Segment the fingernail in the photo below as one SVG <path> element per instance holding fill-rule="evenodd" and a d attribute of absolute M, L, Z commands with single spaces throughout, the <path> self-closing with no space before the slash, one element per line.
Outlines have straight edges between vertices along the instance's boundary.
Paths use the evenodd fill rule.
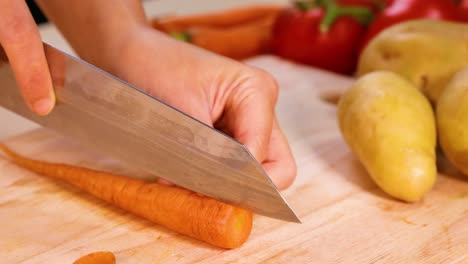
<path fill-rule="evenodd" d="M 33 103 L 33 109 L 37 114 L 44 115 L 48 114 L 52 109 L 53 105 L 52 104 L 52 100 L 48 98 L 43 98 L 45 99 L 41 99 Z"/>

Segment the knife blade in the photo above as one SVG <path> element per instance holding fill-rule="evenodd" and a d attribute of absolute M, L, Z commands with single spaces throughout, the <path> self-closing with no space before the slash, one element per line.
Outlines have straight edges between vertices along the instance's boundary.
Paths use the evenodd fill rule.
<path fill-rule="evenodd" d="M 47 116 L 39 116 L 31 112 L 23 101 L 12 71 L 5 56 L 0 56 L 0 105 L 9 110 L 43 126 L 75 139 L 82 144 L 144 170 L 152 174 L 169 180 L 177 185 L 230 204 L 238 206 L 269 217 L 300 223 L 299 219 L 287 202 L 246 147 L 234 139 L 151 96 L 121 80 L 87 63 L 44 42 L 44 47 L 56 94 L 57 104 L 53 111 Z"/>

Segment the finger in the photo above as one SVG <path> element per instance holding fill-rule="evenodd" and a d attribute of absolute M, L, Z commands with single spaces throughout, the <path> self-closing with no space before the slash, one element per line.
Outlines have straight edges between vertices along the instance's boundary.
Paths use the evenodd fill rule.
<path fill-rule="evenodd" d="M 246 146 L 247 148 L 257 160 L 259 163 L 263 162 L 266 156 L 270 139 L 272 129 L 274 108 L 271 101 L 267 99 L 267 95 L 261 93 L 256 89 L 245 89 L 245 91 L 241 91 L 232 95 L 233 100 L 232 104 L 228 104 L 226 112 L 227 112 L 226 120 L 229 131 L 231 131 L 233 137 Z"/>
<path fill-rule="evenodd" d="M 284 189 L 290 186 L 293 182 L 296 176 L 297 172 L 296 164 L 288 142 L 286 137 L 279 127 L 278 123 L 275 118 L 273 126 L 273 130 L 271 135 L 268 153 L 265 161 L 262 166 L 271 179 L 279 189 Z"/>
<path fill-rule="evenodd" d="M 0 24 L 0 44 L 4 49 L 16 78 L 19 87 L 28 106 L 35 112 L 42 115 L 48 114 L 52 109 L 55 103 L 55 97 L 53 91 L 51 78 L 46 59 L 43 46 L 39 32 L 25 2 L 23 1 L 0 0 L 0 16 L 3 20 Z"/>

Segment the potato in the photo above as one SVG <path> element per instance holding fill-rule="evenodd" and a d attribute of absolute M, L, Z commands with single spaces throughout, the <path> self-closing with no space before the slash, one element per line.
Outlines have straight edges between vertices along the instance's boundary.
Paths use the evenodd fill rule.
<path fill-rule="evenodd" d="M 418 201 L 431 189 L 435 181 L 437 173 L 436 164 L 436 131 L 433 111 L 429 101 L 408 81 L 396 74 L 388 71 L 376 71 L 360 77 L 352 87 L 341 98 L 338 107 L 338 114 L 340 130 L 347 144 L 363 165 L 374 181 L 383 191 L 396 198 L 409 202 Z"/>
<path fill-rule="evenodd" d="M 408 79 L 426 95 L 434 104 L 441 92 L 456 72 L 468 64 L 468 24 L 436 20 L 419 19 L 400 23 L 390 27 L 383 31 L 374 38 L 363 51 L 359 59 L 358 65 L 357 76 L 378 70 L 386 70 L 394 72 Z"/>
<path fill-rule="evenodd" d="M 457 73 L 452 80 L 444 90 L 441 95 L 436 106 L 436 115 L 439 143 L 447 159 L 459 170 L 464 174 L 468 176 L 468 66 Z"/>

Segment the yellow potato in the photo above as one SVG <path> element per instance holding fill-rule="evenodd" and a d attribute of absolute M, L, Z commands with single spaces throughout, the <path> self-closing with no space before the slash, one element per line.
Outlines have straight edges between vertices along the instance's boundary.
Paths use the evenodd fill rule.
<path fill-rule="evenodd" d="M 383 31 L 374 38 L 363 51 L 359 59 L 357 74 L 359 76 L 377 70 L 386 70 L 394 72 L 408 79 L 426 95 L 434 104 L 441 91 L 447 84 L 456 72 L 468 64 L 468 24 L 436 20 L 419 19 L 400 23 L 390 27 Z"/>
<path fill-rule="evenodd" d="M 438 101 L 436 108 L 436 113 L 439 142 L 444 153 L 448 160 L 459 170 L 468 176 L 468 67 L 457 73 L 442 93 Z"/>
<path fill-rule="evenodd" d="M 376 184 L 389 195 L 402 200 L 410 202 L 420 200 L 432 187 L 435 181 L 437 173 L 435 156 L 436 140 L 436 131 L 433 111 L 429 102 L 410 82 L 394 73 L 386 71 L 376 71 L 360 77 L 352 87 L 345 92 L 338 105 L 338 114 L 340 130 L 347 144 L 364 166 Z"/>

